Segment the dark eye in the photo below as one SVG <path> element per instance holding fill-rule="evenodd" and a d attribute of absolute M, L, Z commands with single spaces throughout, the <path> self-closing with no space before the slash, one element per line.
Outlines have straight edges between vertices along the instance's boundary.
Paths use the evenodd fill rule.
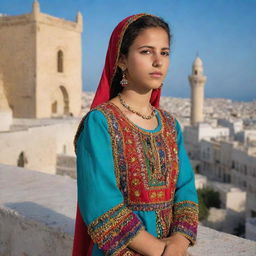
<path fill-rule="evenodd" d="M 143 54 L 150 54 L 152 52 L 149 50 L 144 50 L 140 52 Z"/>
<path fill-rule="evenodd" d="M 163 51 L 161 54 L 161 55 L 168 56 L 170 55 L 169 51 Z"/>

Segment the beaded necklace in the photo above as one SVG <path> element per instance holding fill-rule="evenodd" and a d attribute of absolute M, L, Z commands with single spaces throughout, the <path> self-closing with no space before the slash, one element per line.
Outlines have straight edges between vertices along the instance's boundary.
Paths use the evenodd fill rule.
<path fill-rule="evenodd" d="M 121 96 L 121 93 L 118 93 L 118 96 L 121 104 L 127 109 L 131 112 L 134 113 L 139 116 L 143 118 L 144 119 L 150 120 L 152 118 L 156 115 L 156 112 L 154 107 L 150 104 L 152 111 L 152 113 L 151 114 L 147 116 L 148 115 L 144 115 L 136 111 L 129 106 L 124 100 Z"/>

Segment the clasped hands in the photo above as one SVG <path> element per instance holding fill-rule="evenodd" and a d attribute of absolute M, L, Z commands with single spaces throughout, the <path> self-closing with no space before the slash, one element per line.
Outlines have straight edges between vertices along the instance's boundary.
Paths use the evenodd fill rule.
<path fill-rule="evenodd" d="M 161 241 L 164 242 L 164 248 L 162 253 L 161 256 L 186 256 L 188 247 L 189 247 L 190 241 L 182 235 L 178 233 L 176 233 L 171 236 L 167 238 L 162 239 Z"/>

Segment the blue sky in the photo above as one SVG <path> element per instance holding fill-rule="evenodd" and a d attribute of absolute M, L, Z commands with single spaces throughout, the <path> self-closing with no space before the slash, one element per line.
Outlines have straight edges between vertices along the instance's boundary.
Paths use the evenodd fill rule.
<path fill-rule="evenodd" d="M 173 41 L 171 47 L 171 63 L 168 75 L 165 81 L 162 95 L 176 97 L 190 97 L 190 88 L 187 77 L 190 73 L 192 63 L 198 52 L 204 63 L 204 73 L 208 78 L 205 88 L 205 96 L 227 98 L 240 101 L 256 100 L 256 0 L 160 0 L 156 1 L 150 0 L 64 0 L 40 0 L 40 6 L 42 12 L 58 17 L 74 21 L 77 11 L 82 12 L 84 23 L 84 30 L 82 38 L 83 54 L 83 89 L 89 91 L 95 91 L 103 68 L 108 41 L 112 31 L 119 21 L 132 14 L 143 12 L 148 12 L 163 17 L 170 25 L 173 36 Z M 0 12 L 9 15 L 17 15 L 31 12 L 32 0 L 0 0 Z"/>

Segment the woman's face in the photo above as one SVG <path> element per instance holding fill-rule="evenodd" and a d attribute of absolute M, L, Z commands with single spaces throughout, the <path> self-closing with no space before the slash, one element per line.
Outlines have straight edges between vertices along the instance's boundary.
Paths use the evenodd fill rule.
<path fill-rule="evenodd" d="M 164 29 L 157 27 L 152 27 L 144 30 L 136 37 L 132 45 L 130 46 L 127 57 L 123 56 L 120 59 L 119 66 L 122 66 L 126 68 L 126 72 L 128 83 L 128 88 L 133 89 L 139 92 L 146 92 L 152 89 L 155 89 L 160 87 L 167 73 L 168 68 L 169 64 L 169 42 L 167 33 Z"/>

